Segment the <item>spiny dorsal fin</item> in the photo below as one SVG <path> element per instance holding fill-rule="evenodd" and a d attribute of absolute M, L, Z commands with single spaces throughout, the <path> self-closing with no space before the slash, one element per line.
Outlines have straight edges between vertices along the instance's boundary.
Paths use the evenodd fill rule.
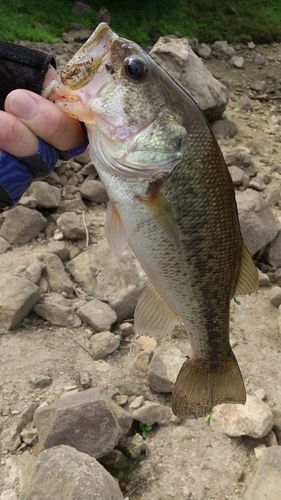
<path fill-rule="evenodd" d="M 238 279 L 235 291 L 235 295 L 244 295 L 249 294 L 257 290 L 259 285 L 258 272 L 250 254 L 246 246 L 243 241 L 242 252 L 242 258 L 240 270 Z"/>
<path fill-rule="evenodd" d="M 245 389 L 241 373 L 236 359 L 232 350 L 224 365 L 215 370 L 205 370 L 200 367 L 191 359 L 187 359 L 184 363 L 178 375 L 172 394 L 172 409 L 175 415 L 180 417 L 193 418 L 203 417 L 210 412 L 215 405 L 223 403 L 234 403 L 245 404 L 246 400 L 246 396 Z"/>
<path fill-rule="evenodd" d="M 109 201 L 106 214 L 105 235 L 112 253 L 119 259 L 121 258 L 122 254 L 126 247 L 128 243 L 126 234 L 123 226 L 121 218 L 118 212 L 111 201 Z"/>
<path fill-rule="evenodd" d="M 139 298 L 139 300 L 135 312 L 135 320 L 134 324 L 136 333 L 141 335 L 148 334 L 153 336 L 159 334 L 166 335 L 171 333 L 177 321 L 178 316 L 163 299 L 155 288 L 149 283 Z"/>
<path fill-rule="evenodd" d="M 172 207 L 161 192 L 155 187 L 151 185 L 151 187 L 148 198 L 146 199 L 139 197 L 139 200 L 145 209 L 163 231 L 178 251 L 181 251 L 181 242 L 176 222 L 172 211 Z"/>

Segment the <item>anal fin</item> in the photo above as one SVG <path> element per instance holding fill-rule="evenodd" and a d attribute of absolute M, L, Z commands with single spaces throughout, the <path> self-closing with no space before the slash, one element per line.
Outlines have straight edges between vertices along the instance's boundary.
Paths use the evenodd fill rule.
<path fill-rule="evenodd" d="M 146 334 L 151 335 L 166 335 L 172 332 L 178 319 L 178 315 L 174 312 L 166 302 L 152 285 L 149 282 L 145 289 L 140 296 L 135 312 L 135 320 L 134 325 L 137 334 L 144 335 Z"/>
<path fill-rule="evenodd" d="M 172 409 L 175 415 L 187 418 L 197 418 L 202 417 L 211 412 L 213 407 L 218 404 L 227 403 L 245 404 L 246 400 L 245 388 L 242 376 L 237 361 L 233 352 L 231 351 L 230 355 L 223 365 L 215 370 L 205 370 L 197 363 L 191 359 L 187 359 L 184 363 L 179 373 L 173 390 L 172 399 Z"/>
<path fill-rule="evenodd" d="M 123 252 L 127 246 L 128 243 L 127 238 L 120 215 L 111 201 L 109 201 L 107 208 L 106 216 L 105 231 L 105 235 L 112 253 L 119 259 L 121 258 Z"/>

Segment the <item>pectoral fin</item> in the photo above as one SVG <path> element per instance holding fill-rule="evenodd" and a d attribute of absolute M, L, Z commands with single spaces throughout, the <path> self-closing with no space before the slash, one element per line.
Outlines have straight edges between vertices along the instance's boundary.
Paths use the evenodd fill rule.
<path fill-rule="evenodd" d="M 153 335 L 151 336 L 161 334 L 166 335 L 171 333 L 178 319 L 178 315 L 173 311 L 153 286 L 149 283 L 141 295 L 135 311 L 135 320 L 134 325 L 137 334 L 146 335 L 144 334 Z"/>
<path fill-rule="evenodd" d="M 119 259 L 121 258 L 123 252 L 127 246 L 128 242 L 127 240 L 127 236 L 124 229 L 121 218 L 118 212 L 111 201 L 109 201 L 106 214 L 105 235 L 111 250 L 114 255 Z"/>
<path fill-rule="evenodd" d="M 235 291 L 235 295 L 244 295 L 249 294 L 257 290 L 259 285 L 258 272 L 250 254 L 243 241 L 242 252 L 242 258 L 239 275 Z"/>
<path fill-rule="evenodd" d="M 182 251 L 180 236 L 178 231 L 177 224 L 174 217 L 171 206 L 163 194 L 155 187 L 152 184 L 148 194 L 148 198 L 144 198 L 138 197 L 138 198 L 145 209 L 163 231 L 178 251 Z"/>

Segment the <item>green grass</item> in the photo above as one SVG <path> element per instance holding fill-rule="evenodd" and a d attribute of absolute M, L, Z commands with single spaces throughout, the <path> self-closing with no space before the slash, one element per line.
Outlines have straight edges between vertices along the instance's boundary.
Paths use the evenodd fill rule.
<path fill-rule="evenodd" d="M 141 1 L 133 0 L 90 0 L 86 1 L 94 10 L 93 14 L 80 16 L 76 15 L 71 12 L 75 2 L 71 0 L 0 0 L 0 38 L 9 41 L 21 40 L 38 41 L 55 41 L 60 39 L 63 32 L 67 30 L 72 22 L 80 22 L 92 30 L 96 25 L 96 13 L 100 7 L 106 6 L 112 15 L 111 26 L 119 35 L 134 40 L 144 46 L 151 42 L 151 33 L 157 29 L 163 35 L 170 34 L 177 31 L 184 35 L 191 37 L 198 37 L 200 41 L 211 43 L 217 40 L 225 39 L 231 42 L 245 42 L 252 40 L 256 43 L 270 43 L 274 41 L 281 42 L 281 0 L 275 0 L 207 0 L 179 0 L 175 3 L 168 0 L 145 0 Z"/>

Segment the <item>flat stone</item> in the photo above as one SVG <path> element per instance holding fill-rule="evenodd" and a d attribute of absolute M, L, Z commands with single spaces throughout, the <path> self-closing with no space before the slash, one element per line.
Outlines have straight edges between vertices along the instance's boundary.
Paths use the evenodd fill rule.
<path fill-rule="evenodd" d="M 71 240 L 78 240 L 86 237 L 86 230 L 84 224 L 82 215 L 78 215 L 74 212 L 65 212 L 57 219 L 57 223 L 58 227 L 61 231 L 65 237 Z"/>
<path fill-rule="evenodd" d="M 107 203 L 108 199 L 108 196 L 104 186 L 101 181 L 95 180 L 90 180 L 85 180 L 83 184 L 81 185 L 80 190 L 83 197 L 90 201 L 92 201 L 98 203 Z"/>
<path fill-rule="evenodd" d="M 272 500 L 280 500 L 281 484 L 281 446 L 272 446 L 265 451 L 260 458 L 257 464 L 257 467 L 249 483 L 243 496 L 243 500 L 265 500 L 266 498 Z"/>
<path fill-rule="evenodd" d="M 47 375 L 33 374 L 32 373 L 29 377 L 29 381 L 34 387 L 39 388 L 44 388 L 49 386 L 52 382 L 52 377 Z"/>
<path fill-rule="evenodd" d="M 149 402 L 145 402 L 140 408 L 133 411 L 133 416 L 135 420 L 142 422 L 147 425 L 152 425 L 156 423 L 160 425 L 169 425 L 171 419 L 173 415 L 171 408 L 157 403 Z"/>
<path fill-rule="evenodd" d="M 234 166 L 229 166 L 228 169 L 230 173 L 232 180 L 233 184 L 236 185 L 241 185 L 242 183 L 243 178 L 245 175 L 244 171 L 238 167 Z"/>
<path fill-rule="evenodd" d="M 156 349 L 148 368 L 148 381 L 151 388 L 156 392 L 161 393 L 172 392 L 176 379 L 182 365 L 186 358 L 182 352 L 177 347 L 162 345 Z"/>
<path fill-rule="evenodd" d="M 122 431 L 122 435 L 125 436 L 128 434 L 130 430 L 134 420 L 133 416 L 114 401 L 109 399 L 111 407 L 116 417 Z"/>
<path fill-rule="evenodd" d="M 273 415 L 268 405 L 255 396 L 247 395 L 247 400 L 245 405 L 237 404 L 224 404 L 214 407 L 211 422 L 210 420 L 211 425 L 220 430 L 224 433 L 231 437 L 236 437 L 246 435 L 257 439 L 266 436 L 273 426 Z"/>
<path fill-rule="evenodd" d="M 39 211 L 20 206 L 16 206 L 15 208 L 10 209 L 7 213 L 0 231 L 1 236 L 7 240 L 11 244 L 23 245 L 29 242 L 38 236 L 38 234 L 47 226 L 47 221 Z"/>
<path fill-rule="evenodd" d="M 104 468 L 96 459 L 69 446 L 61 445 L 41 452 L 37 460 L 33 459 L 33 463 L 26 461 L 25 457 L 21 457 L 22 465 L 22 480 L 23 484 L 22 489 L 19 495 L 19 500 L 60 500 L 64 499 L 71 500 L 123 500 L 123 496 L 117 482 Z"/>
<path fill-rule="evenodd" d="M 59 207 L 61 200 L 61 192 L 60 188 L 51 185 L 47 182 L 43 181 L 35 181 L 29 189 L 29 195 L 37 200 L 37 206 L 41 208 L 55 208 Z"/>
<path fill-rule="evenodd" d="M 149 349 L 146 350 L 141 352 L 137 354 L 134 360 L 133 365 L 135 369 L 143 373 L 144 374 L 147 372 L 149 364 L 153 355 L 153 350 Z"/>
<path fill-rule="evenodd" d="M 50 286 L 52 290 L 58 293 L 66 292 L 69 298 L 73 296 L 73 284 L 66 272 L 63 263 L 59 257 L 55 254 L 47 253 L 44 258 L 44 261 L 46 265 L 46 269 Z"/>
<path fill-rule="evenodd" d="M 55 303 L 40 303 L 35 306 L 34 310 L 37 314 L 45 319 L 54 325 L 61 326 L 71 327 L 75 328 L 80 327 L 82 323 L 81 320 L 74 312 L 70 307 L 65 306 Z"/>
<path fill-rule="evenodd" d="M 35 284 L 38 285 L 41 278 L 42 270 L 42 265 L 38 259 L 34 259 L 30 265 L 26 268 L 25 277 L 31 281 Z"/>
<path fill-rule="evenodd" d="M 94 359 L 98 360 L 103 358 L 115 351 L 119 347 L 120 343 L 120 336 L 114 334 L 109 331 L 105 331 L 94 334 L 91 338 L 90 341 L 90 350 L 92 355 Z"/>
<path fill-rule="evenodd" d="M 97 299 L 93 299 L 88 301 L 83 305 L 76 311 L 79 317 L 87 323 L 93 330 L 97 332 L 106 331 L 111 329 L 112 324 L 116 322 L 117 318 L 116 312 L 107 304 Z"/>
<path fill-rule="evenodd" d="M 108 399 L 102 395 L 98 388 L 92 388 L 70 395 L 66 395 L 58 399 L 51 405 L 42 409 L 35 414 L 35 424 L 39 433 L 39 441 L 40 449 L 44 449 L 63 444 L 68 445 L 97 458 L 107 454 L 116 446 L 122 434 L 122 432 Z"/>
<path fill-rule="evenodd" d="M 39 287 L 27 279 L 22 277 L 7 275 L 0 275 L 0 287 L 1 291 L 0 306 L 0 324 L 9 330 L 16 328 L 21 322 L 31 311 L 35 304 L 40 300 L 41 294 Z"/>
<path fill-rule="evenodd" d="M 49 253 L 57 255 L 63 262 L 68 259 L 69 253 L 69 251 L 64 241 L 49 241 L 44 248 L 45 251 Z"/>
<path fill-rule="evenodd" d="M 113 384 L 113 387 L 118 389 L 120 394 L 130 396 L 136 396 L 143 395 L 145 392 L 144 388 L 139 384 L 132 379 L 128 378 L 124 379 L 116 379 Z"/>

